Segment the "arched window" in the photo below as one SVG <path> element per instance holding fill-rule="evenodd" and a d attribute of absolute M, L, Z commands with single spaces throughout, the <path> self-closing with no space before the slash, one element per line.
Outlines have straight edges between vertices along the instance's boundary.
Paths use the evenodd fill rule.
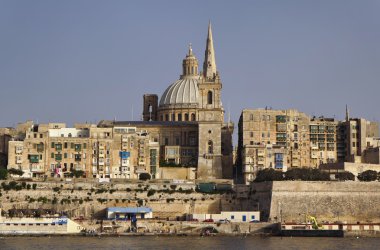
<path fill-rule="evenodd" d="M 191 115 L 191 121 L 195 121 L 196 119 L 195 118 L 195 114 L 193 112 Z"/>
<path fill-rule="evenodd" d="M 213 95 L 211 91 L 208 91 L 207 98 L 207 104 L 212 104 L 213 102 Z"/>
<path fill-rule="evenodd" d="M 163 121 L 163 115 L 161 115 L 160 118 L 161 121 Z"/>
<path fill-rule="evenodd" d="M 175 121 L 175 114 L 173 112 L 171 121 Z"/>
<path fill-rule="evenodd" d="M 182 121 L 182 114 L 178 114 L 178 121 Z"/>
<path fill-rule="evenodd" d="M 169 115 L 167 113 L 165 116 L 165 121 L 169 121 Z"/>
<path fill-rule="evenodd" d="M 213 143 L 210 139 L 208 142 L 208 154 L 213 154 Z"/>
<path fill-rule="evenodd" d="M 189 114 L 187 113 L 186 112 L 184 116 L 185 120 L 185 121 L 189 121 Z"/>
<path fill-rule="evenodd" d="M 70 133 L 69 132 L 68 137 L 72 137 L 72 134 Z"/>

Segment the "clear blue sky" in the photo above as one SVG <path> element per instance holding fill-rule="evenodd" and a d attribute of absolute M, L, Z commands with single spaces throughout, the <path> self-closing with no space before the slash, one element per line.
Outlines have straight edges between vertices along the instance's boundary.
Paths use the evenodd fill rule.
<path fill-rule="evenodd" d="M 379 104 L 380 86 L 380 0 L 345 0 L 211 1 L 79 1 L 0 0 L 0 127 L 11 126 L 28 119 L 41 122 L 65 122 L 71 125 L 76 122 L 97 122 L 103 119 L 130 120 L 134 109 L 134 120 L 140 119 L 142 110 L 142 94 L 155 93 L 160 96 L 168 85 L 177 80 L 181 72 L 181 64 L 190 41 L 201 65 L 203 61 L 208 20 L 212 20 L 217 64 L 223 83 L 223 101 L 226 111 L 230 108 L 233 121 L 237 122 L 242 109 L 272 107 L 276 109 L 294 108 L 312 115 L 343 118 L 346 103 L 350 108 L 352 116 L 380 120 Z"/>

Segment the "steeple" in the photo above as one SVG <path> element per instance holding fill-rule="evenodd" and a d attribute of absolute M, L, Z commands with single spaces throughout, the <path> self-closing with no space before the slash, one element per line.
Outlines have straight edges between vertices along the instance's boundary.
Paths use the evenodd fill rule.
<path fill-rule="evenodd" d="M 205 78 L 210 79 L 214 79 L 217 73 L 216 66 L 215 55 L 213 41 L 212 33 L 211 22 L 209 22 L 208 29 L 208 34 L 207 38 L 205 54 L 205 58 L 203 68 L 203 74 Z"/>

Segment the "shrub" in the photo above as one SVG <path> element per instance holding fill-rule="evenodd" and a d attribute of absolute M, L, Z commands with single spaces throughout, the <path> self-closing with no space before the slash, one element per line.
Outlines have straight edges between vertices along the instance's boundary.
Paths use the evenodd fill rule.
<path fill-rule="evenodd" d="M 32 185 L 28 184 L 26 186 L 27 190 L 30 190 L 31 186 Z"/>
<path fill-rule="evenodd" d="M 283 180 L 283 173 L 270 168 L 267 169 L 259 170 L 256 176 L 255 182 L 272 181 L 279 181 Z"/>
<path fill-rule="evenodd" d="M 378 176 L 378 173 L 376 171 L 370 170 L 368 170 L 363 172 L 359 174 L 358 175 L 358 179 L 361 181 L 370 182 L 368 181 L 373 181 L 377 180 Z"/>
<path fill-rule="evenodd" d="M 53 190 L 55 192 L 57 192 L 61 189 L 58 187 L 54 187 Z"/>
<path fill-rule="evenodd" d="M 0 169 L 0 180 L 6 180 L 8 175 L 8 170 L 6 169 Z"/>
<path fill-rule="evenodd" d="M 330 179 L 329 174 L 318 169 L 306 168 L 290 168 L 285 174 L 285 180 L 293 180 L 312 181 L 329 181 Z"/>
<path fill-rule="evenodd" d="M 335 174 L 335 178 L 338 180 L 343 181 L 350 180 L 354 181 L 355 179 L 355 175 L 350 172 L 344 171 L 346 172 L 342 172 Z"/>
<path fill-rule="evenodd" d="M 24 173 L 23 171 L 19 169 L 12 168 L 8 170 L 8 173 L 13 175 L 17 175 L 20 176 L 24 174 Z"/>
<path fill-rule="evenodd" d="M 147 193 L 147 195 L 148 197 L 154 195 L 156 192 L 156 190 L 150 189 Z"/>
<path fill-rule="evenodd" d="M 36 190 L 37 186 L 37 184 L 35 182 L 32 186 L 33 190 Z"/>

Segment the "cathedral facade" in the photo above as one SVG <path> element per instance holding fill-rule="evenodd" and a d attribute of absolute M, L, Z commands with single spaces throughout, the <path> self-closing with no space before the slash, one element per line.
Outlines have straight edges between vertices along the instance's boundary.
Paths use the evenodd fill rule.
<path fill-rule="evenodd" d="M 169 86 L 163 93 L 159 101 L 157 95 L 151 94 L 144 95 L 144 106 L 143 117 L 144 121 L 154 121 L 183 123 L 192 122 L 198 124 L 197 178 L 232 178 L 232 143 L 233 123 L 224 123 L 224 110 L 222 104 L 221 97 L 222 83 L 216 65 L 214 45 L 211 24 L 209 24 L 203 66 L 203 70 L 199 72 L 199 65 L 190 45 L 188 52 L 182 63 L 182 73 L 179 79 Z"/>

